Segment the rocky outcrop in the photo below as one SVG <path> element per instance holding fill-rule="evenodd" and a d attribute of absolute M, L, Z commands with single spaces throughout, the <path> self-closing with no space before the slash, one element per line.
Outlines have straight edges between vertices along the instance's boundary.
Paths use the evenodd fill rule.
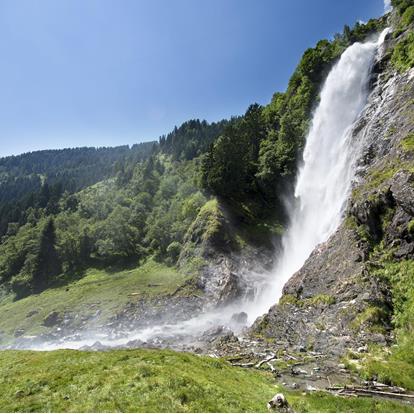
<path fill-rule="evenodd" d="M 251 330 L 252 337 L 259 337 L 288 348 L 297 347 L 328 354 L 342 355 L 349 349 L 364 349 L 368 343 L 386 344 L 390 339 L 390 318 L 392 307 L 392 300 L 389 287 L 385 281 L 376 276 L 376 264 L 373 258 L 379 249 L 386 250 L 394 260 L 414 259 L 413 217 L 414 213 L 414 69 L 402 74 L 396 73 L 389 63 L 389 51 L 393 41 L 390 37 L 385 45 L 381 60 L 375 64 L 371 91 L 367 105 L 353 129 L 353 138 L 361 153 L 357 168 L 357 175 L 344 221 L 327 242 L 317 247 L 300 270 L 285 285 L 280 302 L 254 324 Z"/>
<path fill-rule="evenodd" d="M 183 248 L 179 260 L 179 267 L 184 270 L 195 263 L 198 267 L 197 286 L 204 292 L 205 306 L 211 308 L 219 306 L 224 306 L 236 300 L 249 295 L 252 284 L 249 280 L 253 272 L 265 272 L 271 269 L 276 241 L 272 244 L 271 237 L 264 237 L 265 243 L 256 243 L 249 241 L 247 235 L 248 231 L 241 230 L 240 225 L 225 206 L 214 198 L 208 202 L 201 210 L 186 235 Z"/>

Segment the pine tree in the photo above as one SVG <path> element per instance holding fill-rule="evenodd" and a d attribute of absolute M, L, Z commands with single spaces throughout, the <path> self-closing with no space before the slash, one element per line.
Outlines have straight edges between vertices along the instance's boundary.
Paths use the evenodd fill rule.
<path fill-rule="evenodd" d="M 43 291 L 50 283 L 53 277 L 57 275 L 62 271 L 60 258 L 56 249 L 56 240 L 55 227 L 53 218 L 50 218 L 47 222 L 42 231 L 40 237 L 39 247 L 35 261 L 33 275 L 33 288 L 35 292 Z"/>

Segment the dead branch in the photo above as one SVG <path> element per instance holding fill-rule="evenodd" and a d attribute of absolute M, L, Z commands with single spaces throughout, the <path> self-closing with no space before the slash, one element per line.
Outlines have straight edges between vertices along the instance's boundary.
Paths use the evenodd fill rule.
<path fill-rule="evenodd" d="M 271 355 L 257 363 L 255 366 L 255 368 L 260 368 L 260 366 L 275 359 L 276 358 L 275 354 L 271 354 Z"/>

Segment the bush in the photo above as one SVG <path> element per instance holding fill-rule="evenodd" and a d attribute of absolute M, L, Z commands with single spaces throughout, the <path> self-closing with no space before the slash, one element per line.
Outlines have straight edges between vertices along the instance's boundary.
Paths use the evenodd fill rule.
<path fill-rule="evenodd" d="M 405 28 L 406 27 L 411 24 L 414 20 L 414 6 L 411 6 L 406 9 L 401 18 L 401 26 L 402 24 Z"/>
<path fill-rule="evenodd" d="M 181 252 L 182 246 L 179 242 L 175 241 L 174 241 L 168 245 L 167 250 L 167 254 L 173 263 L 175 263 L 177 260 Z"/>
<path fill-rule="evenodd" d="M 396 45 L 393 52 L 391 57 L 391 61 L 394 67 L 401 72 L 405 71 L 409 69 L 414 66 L 414 33 L 411 32 L 402 40 Z"/>

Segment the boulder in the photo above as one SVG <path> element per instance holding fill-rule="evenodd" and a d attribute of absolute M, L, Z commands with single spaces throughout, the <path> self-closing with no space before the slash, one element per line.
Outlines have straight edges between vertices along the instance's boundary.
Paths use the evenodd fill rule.
<path fill-rule="evenodd" d="M 288 402 L 285 397 L 282 393 L 277 393 L 267 404 L 269 411 L 271 411 L 283 413 L 289 413 L 293 412 Z"/>
<path fill-rule="evenodd" d="M 44 319 L 42 324 L 47 327 L 52 327 L 58 324 L 62 321 L 62 318 L 59 312 L 55 311 L 54 311 L 50 313 L 44 318 Z"/>

